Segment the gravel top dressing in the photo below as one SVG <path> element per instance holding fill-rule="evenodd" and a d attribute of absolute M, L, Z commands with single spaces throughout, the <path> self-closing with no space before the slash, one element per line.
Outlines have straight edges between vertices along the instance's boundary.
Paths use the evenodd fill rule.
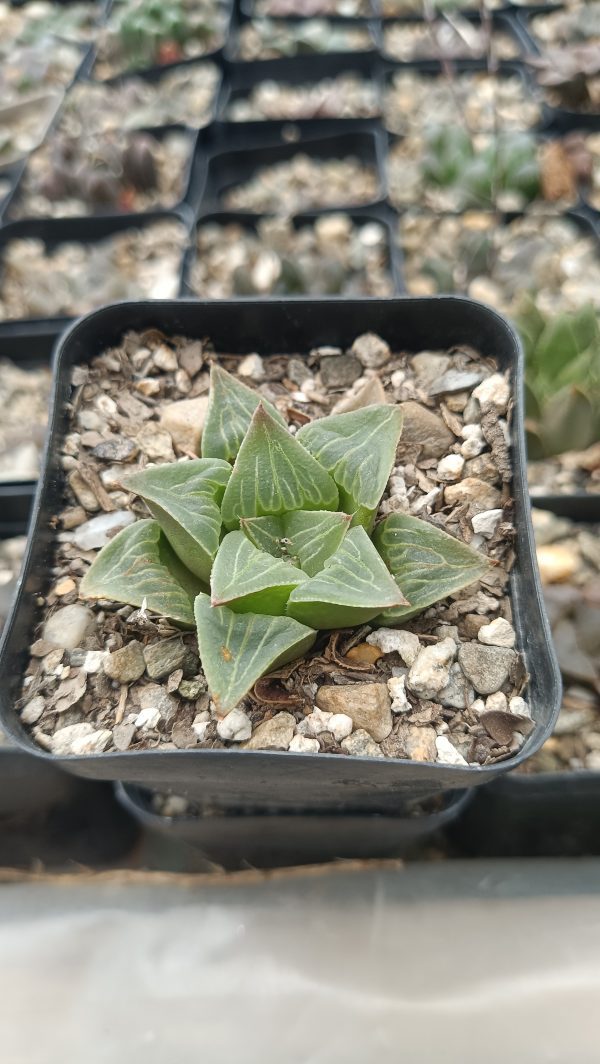
<path fill-rule="evenodd" d="M 126 334 L 121 344 L 72 372 L 71 429 L 61 445 L 66 491 L 64 508 L 55 515 L 56 551 L 47 594 L 39 600 L 40 616 L 19 706 L 21 718 L 39 744 L 56 755 L 144 749 L 221 748 L 307 752 L 482 765 L 511 757 L 523 744 L 533 725 L 524 692 L 527 677 L 515 644 L 507 582 L 513 559 L 509 451 L 511 392 L 507 378 L 469 347 L 407 355 L 373 334 L 358 336 L 348 351 L 320 347 L 304 357 L 218 354 L 219 364 L 272 402 L 294 435 L 315 418 L 383 403 L 401 405 L 403 427 L 393 469 L 377 515 L 412 515 L 469 545 L 491 561 L 483 577 L 393 629 L 364 624 L 352 629 L 319 632 L 312 651 L 256 682 L 248 695 L 225 716 L 218 714 L 199 663 L 196 634 L 179 630 L 155 613 L 106 600 L 82 602 L 77 589 L 99 551 L 118 531 L 149 515 L 142 500 L 122 488 L 123 477 L 151 465 L 197 456 L 207 408 L 210 364 L 217 357 L 210 344 L 151 331 Z"/>

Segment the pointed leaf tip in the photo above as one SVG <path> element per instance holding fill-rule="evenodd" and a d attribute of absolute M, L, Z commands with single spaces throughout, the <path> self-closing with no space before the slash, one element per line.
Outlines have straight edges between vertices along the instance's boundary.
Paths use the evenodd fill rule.
<path fill-rule="evenodd" d="M 285 613 L 285 607 L 291 591 L 308 577 L 289 561 L 285 561 L 259 549 L 240 530 L 225 535 L 216 557 L 211 577 L 211 606 L 227 605 L 236 613 L 252 612 L 279 616 Z"/>
<path fill-rule="evenodd" d="M 256 408 L 261 403 L 274 420 L 285 426 L 285 420 L 273 404 L 214 362 L 211 367 L 209 401 L 206 419 L 202 436 L 202 457 L 207 458 L 217 458 L 231 462 L 235 459 Z"/>

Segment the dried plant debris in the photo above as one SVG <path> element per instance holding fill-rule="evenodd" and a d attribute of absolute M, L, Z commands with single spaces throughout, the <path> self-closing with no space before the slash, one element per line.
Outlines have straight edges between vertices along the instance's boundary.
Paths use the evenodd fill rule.
<path fill-rule="evenodd" d="M 595 160 L 582 134 L 572 134 L 562 140 L 541 141 L 531 133 L 511 131 L 497 134 L 471 134 L 461 125 L 431 125 L 421 133 L 411 134 L 391 144 L 387 162 L 390 201 L 398 210 L 417 205 L 441 212 L 467 210 L 473 208 L 521 211 L 531 202 L 549 202 L 563 207 L 573 206 L 578 198 L 580 188 L 589 182 Z"/>
<path fill-rule="evenodd" d="M 174 124 L 186 125 L 192 128 L 200 128 L 212 121 L 219 82 L 219 69 L 211 62 L 200 62 L 172 69 L 155 81 L 132 76 L 113 86 L 91 81 L 77 82 L 69 92 L 60 116 L 59 132 L 69 137 L 78 138 L 85 134 L 153 128 Z"/>
<path fill-rule="evenodd" d="M 600 771 L 600 525 L 578 524 L 545 511 L 533 510 L 540 572 L 556 650 L 563 677 L 563 702 L 554 733 L 521 770 L 530 773 L 579 770 Z"/>
<path fill-rule="evenodd" d="M 13 5 L 4 0 L 0 5 L 0 54 L 3 58 L 13 52 L 15 47 L 44 45 L 54 48 L 63 40 L 81 43 L 91 41 L 96 30 L 101 13 L 101 3 L 76 3 L 49 2 L 45 0 L 38 0 L 34 3 Z"/>
<path fill-rule="evenodd" d="M 382 224 L 374 221 L 356 224 L 345 214 L 324 215 L 313 223 L 300 223 L 298 229 L 289 218 L 264 218 L 259 221 L 255 230 L 235 222 L 221 224 L 210 222 L 200 226 L 197 233 L 196 256 L 191 266 L 189 282 L 194 293 L 205 298 L 224 298 L 234 295 L 353 295 L 390 296 L 394 290 L 389 264 L 388 234 Z"/>
<path fill-rule="evenodd" d="M 260 16 L 283 17 L 295 17 L 310 18 L 322 16 L 339 16 L 347 18 L 362 17 L 370 17 L 373 13 L 369 0 L 255 0 L 253 14 Z"/>
<path fill-rule="evenodd" d="M 367 27 L 332 22 L 322 18 L 305 18 L 298 22 L 291 22 L 269 18 L 261 18 L 244 23 L 239 29 L 236 41 L 236 58 L 245 61 L 290 57 L 298 55 L 305 55 L 373 50 L 375 44 Z"/>
<path fill-rule="evenodd" d="M 11 218 L 40 217 L 77 217 L 99 213 L 141 212 L 155 208 L 175 207 L 184 198 L 186 177 L 193 152 L 193 138 L 191 133 L 180 131 L 168 133 L 160 139 L 147 133 L 133 133 L 126 135 L 117 133 L 85 134 L 76 137 L 57 134 L 49 138 L 30 158 L 21 181 L 16 201 L 10 212 Z"/>
<path fill-rule="evenodd" d="M 390 757 L 478 765 L 505 758 L 519 749 L 533 725 L 523 693 L 526 677 L 515 644 L 507 582 L 513 556 L 507 439 L 511 400 L 508 379 L 469 348 L 406 355 L 372 334 L 358 337 L 350 349 L 318 348 L 307 357 L 221 356 L 219 363 L 273 404 L 293 432 L 328 413 L 357 410 L 375 403 L 398 403 L 405 418 L 400 445 L 378 514 L 413 515 L 470 545 L 493 563 L 481 579 L 395 628 L 362 625 L 352 631 L 322 633 L 311 654 L 256 682 L 251 695 L 225 716 L 218 716 L 199 663 L 196 638 L 148 611 L 105 600 L 85 604 L 78 596 L 79 583 L 102 545 L 146 510 L 122 485 L 124 476 L 147 466 L 197 454 L 207 413 L 208 369 L 215 356 L 209 342 L 169 338 L 152 329 L 143 335 L 128 333 L 119 347 L 74 370 L 71 427 L 62 444 L 62 463 L 67 483 L 65 507 L 57 515 L 57 547 L 20 706 L 21 717 L 41 745 L 57 754 L 83 754 L 107 750 L 235 747 Z"/>
<path fill-rule="evenodd" d="M 381 107 L 379 88 L 375 81 L 350 73 L 342 74 L 318 82 L 294 85 L 272 80 L 261 81 L 249 92 L 234 98 L 227 107 L 225 118 L 232 121 L 244 122 L 256 120 L 302 120 L 326 118 L 374 118 L 380 113 Z"/>
<path fill-rule="evenodd" d="M 543 51 L 547 46 L 556 47 L 566 45 L 578 45 L 584 43 L 600 46 L 600 2 L 596 0 L 578 4 L 544 14 L 532 17 L 529 23 L 530 31 Z"/>
<path fill-rule="evenodd" d="M 185 227 L 177 221 L 166 221 L 121 231 L 100 241 L 88 244 L 73 242 L 59 244 L 50 250 L 41 239 L 27 238 L 10 241 L 4 252 L 2 273 L 0 277 L 0 320 L 83 314 L 102 304 L 124 299 L 173 298 L 178 294 L 181 263 L 187 239 Z"/>
<path fill-rule="evenodd" d="M 384 95 L 384 116 L 386 127 L 392 133 L 406 133 L 434 123 L 441 125 L 460 123 L 473 133 L 478 132 L 489 133 L 508 130 L 526 130 L 534 127 L 540 117 L 540 108 L 524 80 L 518 75 L 498 76 L 482 72 L 427 76 L 414 71 L 404 70 L 393 73 Z"/>
<path fill-rule="evenodd" d="M 438 216 L 409 210 L 399 221 L 399 239 L 403 250 L 405 274 L 408 291 L 414 295 L 429 295 L 438 292 L 462 292 L 491 305 L 505 314 L 514 314 L 524 293 L 534 296 L 540 310 L 545 314 L 577 309 L 589 302 L 598 309 L 600 305 L 600 264 L 596 239 L 590 230 L 580 228 L 573 220 L 563 216 L 532 212 L 507 224 L 500 224 L 497 216 L 491 213 L 472 212 L 459 216 Z"/>
<path fill-rule="evenodd" d="M 26 537 L 22 535 L 5 539 L 0 539 L 0 633 L 3 628 L 7 618 L 15 591 L 26 544 Z M 0 746 L 3 741 L 3 734 L 0 730 Z"/>
<path fill-rule="evenodd" d="M 600 109 L 600 49 L 595 43 L 585 43 L 568 47 L 547 48 L 541 57 L 529 57 L 528 61 L 535 70 L 537 84 L 543 88 L 545 100 L 555 107 L 579 113 L 597 114 Z"/>
<path fill-rule="evenodd" d="M 45 39 L 35 44 L 15 46 L 8 54 L 2 54 L 2 48 L 0 44 L 0 98 L 3 104 L 15 103 L 25 97 L 52 89 L 67 89 L 82 62 L 83 54 L 79 46 L 63 41 Z"/>
<path fill-rule="evenodd" d="M 424 59 L 441 59 L 446 60 L 479 59 L 504 60 L 517 58 L 520 53 L 519 43 L 511 33 L 498 30 L 483 23 L 465 19 L 457 15 L 451 18 L 438 18 L 431 22 L 416 23 L 397 22 L 385 23 L 383 27 L 384 51 L 393 59 L 404 62 L 411 62 Z"/>
<path fill-rule="evenodd" d="M 369 203 L 378 199 L 381 191 L 379 177 L 374 166 L 364 164 L 354 157 L 324 159 L 313 157 L 300 151 L 289 160 L 258 168 L 250 180 L 232 187 L 222 195 L 222 204 L 226 209 L 270 213 L 290 214 L 318 207 L 339 207 Z"/>
<path fill-rule="evenodd" d="M 167 5 L 158 0 L 117 0 L 111 10 L 107 24 L 98 36 L 98 55 L 94 70 L 95 75 L 100 79 L 112 77 L 124 72 L 175 63 L 187 59 L 209 55 L 224 46 L 230 13 L 228 4 L 217 0 L 173 0 Z"/>
<path fill-rule="evenodd" d="M 4 358 L 0 363 L 0 409 L 2 413 L 0 421 L 0 481 L 37 479 L 48 414 L 48 404 L 51 381 L 51 372 L 49 367 L 42 366 L 38 368 L 25 369 Z"/>

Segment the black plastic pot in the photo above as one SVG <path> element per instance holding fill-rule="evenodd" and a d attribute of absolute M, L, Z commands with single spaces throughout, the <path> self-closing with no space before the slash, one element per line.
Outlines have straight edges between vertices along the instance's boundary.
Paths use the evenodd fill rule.
<path fill-rule="evenodd" d="M 2 282 L 3 260 L 6 247 L 14 240 L 34 238 L 42 240 L 49 250 L 65 242 L 78 242 L 84 244 L 95 244 L 125 230 L 146 228 L 159 221 L 171 220 L 180 222 L 187 234 L 183 243 L 181 260 L 182 264 L 187 245 L 191 223 L 191 213 L 185 208 L 171 211 L 156 211 L 135 215 L 113 215 L 78 218 L 52 219 L 31 219 L 12 222 L 0 228 L 0 286 Z M 55 317 L 11 319 L 0 323 L 0 329 L 10 324 L 26 331 L 32 328 L 45 328 L 50 322 L 62 327 L 73 319 L 63 314 Z"/>
<path fill-rule="evenodd" d="M 332 25 L 346 23 L 352 27 L 363 28 L 370 34 L 371 46 L 363 51 L 353 50 L 340 52 L 312 53 L 302 53 L 302 57 L 308 59 L 322 55 L 333 61 L 340 57 L 353 60 L 359 56 L 371 55 L 377 48 L 375 23 L 366 18 L 359 18 L 348 20 L 326 16 L 325 20 Z M 241 28 L 251 22 L 259 20 L 261 17 L 250 18 L 241 14 L 231 26 L 229 38 L 224 50 L 224 57 L 227 62 L 232 64 L 237 63 L 242 64 L 255 61 L 243 60 L 239 55 L 239 33 Z M 308 17 L 269 17 L 268 22 L 276 24 L 283 32 L 288 27 L 293 27 L 315 20 Z M 301 57 L 301 56 L 280 57 L 287 61 Z M 314 16 L 320 20 L 321 16 Z"/>
<path fill-rule="evenodd" d="M 514 332 L 499 315 L 478 303 L 450 296 L 429 299 L 252 301 L 167 301 L 124 303 L 101 309 L 76 322 L 63 338 L 55 362 L 55 388 L 44 469 L 36 502 L 22 582 L 0 649 L 0 725 L 25 750 L 83 777 L 135 783 L 228 808 L 301 807 L 306 810 L 395 812 L 402 802 L 483 784 L 519 764 L 540 747 L 553 728 L 560 701 L 560 680 L 552 647 L 536 565 L 527 490 L 523 426 L 522 353 Z M 397 760 L 233 750 L 188 750 L 111 753 L 85 757 L 49 758 L 22 728 L 15 708 L 27 654 L 39 616 L 35 600 L 45 589 L 55 540 L 49 523 L 60 504 L 63 481 L 59 460 L 60 442 L 68 424 L 66 405 L 71 367 L 88 361 L 119 341 L 125 331 L 150 328 L 201 339 L 210 336 L 217 350 L 240 354 L 258 349 L 262 354 L 308 352 L 320 343 L 348 347 L 359 334 L 372 330 L 406 351 L 433 350 L 467 342 L 512 372 L 515 404 L 512 427 L 516 544 L 516 560 L 511 576 L 512 607 L 518 648 L 522 651 L 530 678 L 528 698 L 536 726 L 518 753 L 502 762 L 483 767 L 462 767 Z"/>
<path fill-rule="evenodd" d="M 375 53 L 343 53 L 345 54 L 304 56 L 231 64 L 228 88 L 222 95 L 219 117 L 225 121 L 233 121 L 229 113 L 230 106 L 238 100 L 245 100 L 262 82 L 269 81 L 287 85 L 309 85 L 344 74 L 353 74 L 366 81 L 374 82 L 378 89 L 380 112 L 382 84 L 379 59 Z M 355 123 L 371 121 L 375 116 L 370 119 L 362 119 L 358 117 L 328 119 L 343 124 L 349 122 Z M 289 118 L 282 121 L 293 122 L 297 120 Z M 321 121 L 316 115 L 312 120 L 316 122 Z M 255 121 L 270 122 L 269 118 Z"/>
<path fill-rule="evenodd" d="M 368 204 L 356 204 L 349 189 L 347 202 L 321 208 L 329 211 L 335 208 L 352 210 L 357 206 L 361 207 L 378 205 L 384 201 L 386 194 L 384 168 L 385 136 L 374 122 L 370 129 L 344 122 L 342 126 L 344 132 L 335 132 L 327 136 L 303 137 L 290 143 L 265 144 L 259 136 L 252 147 L 247 142 L 244 150 L 217 150 L 209 157 L 201 208 L 202 215 L 223 209 L 223 195 L 232 188 L 245 183 L 260 169 L 291 159 L 295 155 L 301 152 L 318 159 L 342 158 L 348 156 L 355 157 L 375 170 L 379 181 L 379 190 L 374 201 Z M 278 126 L 278 136 L 283 125 L 290 127 L 290 123 L 266 123 Z M 248 124 L 241 124 L 245 136 Z M 312 121 L 309 128 L 313 130 L 316 123 Z M 301 128 L 301 123 L 294 123 L 296 127 Z M 260 127 L 265 123 L 252 123 Z"/>
<path fill-rule="evenodd" d="M 387 243 L 388 267 L 395 293 L 401 294 L 403 290 L 402 285 L 401 272 L 394 250 L 394 235 L 389 213 L 384 209 L 367 209 L 363 211 L 359 210 L 343 213 L 347 214 L 355 225 L 362 225 L 375 221 L 385 228 Z M 247 231 L 256 233 L 260 219 L 269 216 L 242 212 L 216 212 L 202 217 L 195 229 L 195 236 L 201 227 L 211 224 L 226 226 L 233 223 L 237 224 Z M 190 278 L 192 267 L 198 256 L 195 241 L 189 248 L 184 262 L 182 292 L 184 296 L 199 298 L 192 288 Z M 312 212 L 303 212 L 292 217 L 292 223 L 296 229 L 312 224 L 324 214 Z M 261 298 L 269 299 L 282 297 L 267 295 Z M 339 212 L 331 211 L 326 213 L 334 214 Z"/>
<path fill-rule="evenodd" d="M 120 211 L 116 214 L 112 208 L 100 208 L 80 217 L 110 217 L 142 218 L 164 210 L 175 211 L 184 208 L 192 193 L 192 179 L 197 137 L 188 127 L 178 124 L 171 125 L 132 131 L 126 135 L 132 137 L 145 132 L 159 143 L 172 134 L 177 133 L 186 138 L 188 143 L 188 153 L 183 170 L 183 178 L 180 198 L 174 204 L 160 204 L 143 211 Z M 27 176 L 27 164 L 22 170 L 4 209 L 4 219 L 8 222 L 15 218 L 15 208 L 18 208 Z M 69 215 L 58 216 L 58 220 L 66 221 L 71 219 Z"/>
<path fill-rule="evenodd" d="M 232 811 L 221 815 L 214 813 L 201 815 L 163 816 L 152 809 L 152 793 L 137 787 L 117 784 L 116 795 L 124 809 L 145 829 L 198 849 L 206 860 L 230 870 L 242 867 L 277 867 L 320 863 L 341 859 L 382 859 L 418 855 L 425 845 L 440 840 L 443 830 L 462 815 L 471 798 L 470 791 L 458 791 L 442 796 L 435 804 L 440 807 L 430 812 L 404 809 L 393 815 L 366 813 L 328 815 L 298 812 L 272 814 Z"/>

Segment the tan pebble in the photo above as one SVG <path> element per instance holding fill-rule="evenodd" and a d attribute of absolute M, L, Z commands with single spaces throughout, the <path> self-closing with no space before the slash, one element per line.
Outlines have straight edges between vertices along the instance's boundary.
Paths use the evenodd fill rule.
<path fill-rule="evenodd" d="M 65 578 L 56 585 L 54 589 L 55 594 L 60 597 L 64 596 L 76 589 L 76 585 L 73 579 L 69 578 Z"/>
<path fill-rule="evenodd" d="M 560 544 L 543 545 L 537 548 L 537 557 L 542 583 L 546 584 L 561 583 L 567 582 L 573 578 L 577 571 L 578 565 L 578 555 L 571 548 Z"/>
<path fill-rule="evenodd" d="M 367 664 L 374 664 L 383 656 L 383 652 L 378 647 L 370 645 L 366 643 L 362 643 L 352 648 L 347 652 L 346 657 L 349 660 Z"/>

